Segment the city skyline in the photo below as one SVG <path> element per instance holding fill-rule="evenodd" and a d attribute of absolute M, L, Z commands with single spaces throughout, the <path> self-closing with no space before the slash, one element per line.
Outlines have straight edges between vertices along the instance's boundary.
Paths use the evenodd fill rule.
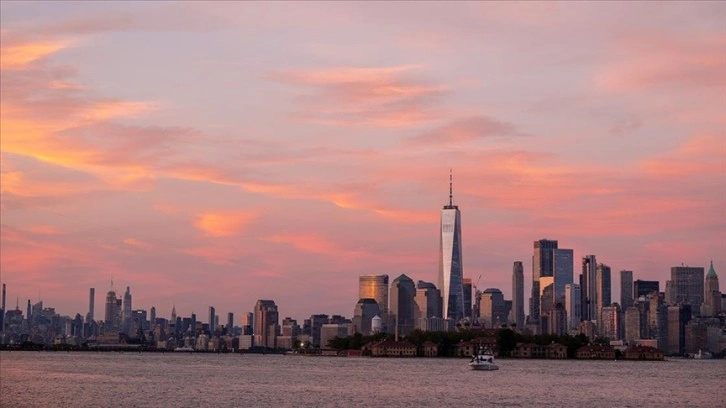
<path fill-rule="evenodd" d="M 462 209 L 463 275 L 481 289 L 498 288 L 511 300 L 512 262 L 523 261 L 525 314 L 531 292 L 532 240 L 554 239 L 573 252 L 575 275 L 583 256 L 593 254 L 612 271 L 612 300 L 620 300 L 619 270 L 633 271 L 633 280 L 660 281 L 662 291 L 672 268 L 683 264 L 726 271 L 726 138 L 724 134 L 724 3 L 316 3 L 175 3 L 1 2 L 0 130 L 0 281 L 7 284 L 8 308 L 41 299 L 63 314 L 88 313 L 89 288 L 95 288 L 95 317 L 102 316 L 110 280 L 115 280 L 118 296 L 130 285 L 135 307 L 203 317 L 211 304 L 220 312 L 249 313 L 258 299 L 273 299 L 282 316 L 322 313 L 352 315 L 360 275 L 409 276 L 415 281 L 438 282 L 440 207 L 445 204 L 449 169 L 456 175 L 456 205 Z"/>

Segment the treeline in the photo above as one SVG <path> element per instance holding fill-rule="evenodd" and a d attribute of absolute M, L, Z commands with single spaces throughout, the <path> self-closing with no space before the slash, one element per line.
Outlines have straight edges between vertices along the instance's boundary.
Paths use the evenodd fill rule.
<path fill-rule="evenodd" d="M 590 343 L 588 337 L 582 334 L 576 336 L 547 334 L 539 335 L 524 335 L 508 328 L 496 329 L 496 347 L 500 356 L 510 356 L 518 343 L 533 343 L 539 345 L 546 345 L 554 343 L 564 344 L 567 348 L 568 357 L 574 358 L 577 349 Z M 401 339 L 417 346 L 421 350 L 425 342 L 432 342 L 438 345 L 439 356 L 454 356 L 457 344 L 479 338 L 491 336 L 491 331 L 473 330 L 451 331 L 428 331 L 414 330 L 412 333 Z M 357 333 L 352 336 L 342 338 L 337 337 L 329 341 L 328 347 L 339 350 L 359 350 L 366 344 L 373 341 L 394 340 L 393 334 L 379 333 L 371 336 L 367 336 Z M 605 339 L 598 339 L 599 343 L 605 342 Z"/>

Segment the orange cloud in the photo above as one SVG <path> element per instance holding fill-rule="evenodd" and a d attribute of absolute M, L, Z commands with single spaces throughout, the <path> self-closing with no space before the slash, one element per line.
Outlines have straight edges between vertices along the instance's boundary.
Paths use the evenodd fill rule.
<path fill-rule="evenodd" d="M 194 226 L 206 234 L 205 235 L 213 237 L 224 237 L 233 236 L 238 234 L 255 219 L 259 216 L 257 213 L 242 211 L 222 211 L 218 212 L 206 212 L 199 214 Z"/>
<path fill-rule="evenodd" d="M 301 102 L 310 108 L 296 113 L 296 117 L 306 122 L 338 126 L 373 126 L 390 127 L 407 126 L 437 119 L 443 114 L 433 109 L 431 105 L 440 95 L 447 91 L 446 87 L 430 84 L 415 77 L 414 73 L 421 68 L 417 66 L 395 66 L 366 68 L 350 67 L 272 73 L 269 78 L 279 82 L 311 87 L 314 94 L 299 97 Z"/>
<path fill-rule="evenodd" d="M 672 151 L 656 157 L 645 160 L 642 164 L 642 168 L 651 176 L 667 178 L 685 178 L 700 175 L 724 175 L 726 170 L 726 163 L 724 159 L 726 155 L 726 141 L 723 137 L 710 134 L 692 136 L 680 146 Z"/>
<path fill-rule="evenodd" d="M 152 247 L 149 243 L 133 238 L 128 238 L 123 240 L 123 243 L 129 246 L 138 248 L 143 249 L 148 249 Z"/>
<path fill-rule="evenodd" d="M 70 45 L 72 41 L 64 40 L 55 40 L 57 41 L 35 42 L 13 45 L 6 45 L 0 48 L 0 69 L 5 70 L 12 70 L 21 69 L 36 61 L 40 60 L 54 54 Z"/>

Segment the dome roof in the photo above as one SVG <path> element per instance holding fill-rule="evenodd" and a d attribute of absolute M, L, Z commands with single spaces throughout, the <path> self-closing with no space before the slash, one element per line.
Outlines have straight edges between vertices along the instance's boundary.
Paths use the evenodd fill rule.
<path fill-rule="evenodd" d="M 713 261 L 711 261 L 709 270 L 706 276 L 708 278 L 717 278 L 717 275 L 714 269 L 713 265 Z"/>

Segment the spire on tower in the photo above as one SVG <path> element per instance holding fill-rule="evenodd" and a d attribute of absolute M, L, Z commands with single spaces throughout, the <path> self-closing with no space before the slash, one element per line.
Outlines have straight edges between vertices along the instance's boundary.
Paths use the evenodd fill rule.
<path fill-rule="evenodd" d="M 450 182 L 449 197 L 450 203 L 449 201 L 449 206 L 453 206 L 453 185 L 452 187 L 453 181 L 452 170 L 450 167 Z"/>

